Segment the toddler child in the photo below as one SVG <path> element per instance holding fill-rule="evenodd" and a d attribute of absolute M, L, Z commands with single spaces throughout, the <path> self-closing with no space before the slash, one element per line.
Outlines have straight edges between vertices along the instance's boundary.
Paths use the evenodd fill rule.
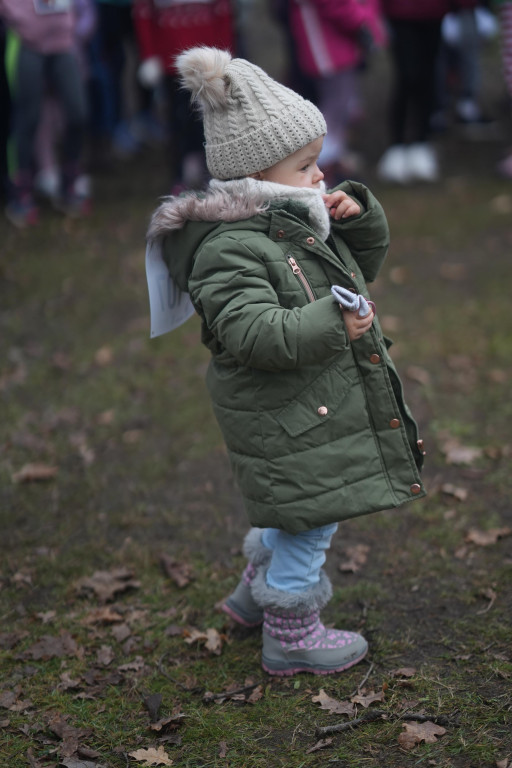
<path fill-rule="evenodd" d="M 263 626 L 263 668 L 272 675 L 289 675 L 299 672 L 326 674 L 345 670 L 367 654 L 367 641 L 356 632 L 325 628 L 318 616 L 333 592 L 322 566 L 338 521 L 399 505 L 425 494 L 420 476 L 423 454 L 415 423 L 403 400 L 402 388 L 374 312 L 344 310 L 332 294 L 353 296 L 357 307 L 368 294 L 365 284 L 375 278 L 388 249 L 388 227 L 382 208 L 369 190 L 360 183 L 346 182 L 327 193 L 317 161 L 326 131 L 325 119 L 315 106 L 273 79 L 252 63 L 215 48 L 193 48 L 177 56 L 177 68 L 184 86 L 202 110 L 207 164 L 212 178 L 206 193 L 167 198 L 154 213 L 148 235 L 148 278 L 152 281 L 151 268 L 161 254 L 171 279 L 171 308 L 179 316 L 152 333 L 169 329 L 196 310 L 202 322 L 202 339 L 212 355 L 205 379 L 252 526 L 243 546 L 249 562 L 235 591 L 225 600 L 224 609 L 237 623 Z M 151 313 L 156 321 L 162 306 L 153 300 Z"/>

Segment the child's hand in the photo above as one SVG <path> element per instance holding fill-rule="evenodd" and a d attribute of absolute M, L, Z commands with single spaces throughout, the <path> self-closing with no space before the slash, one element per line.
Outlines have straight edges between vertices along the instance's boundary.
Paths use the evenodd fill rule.
<path fill-rule="evenodd" d="M 353 311 L 341 309 L 347 332 L 350 341 L 356 340 L 362 337 L 371 327 L 373 321 L 374 313 L 372 309 L 365 317 L 360 317 L 358 313 Z"/>
<path fill-rule="evenodd" d="M 323 195 L 324 202 L 329 210 L 331 216 L 336 220 L 359 214 L 361 209 L 359 205 L 343 191 L 339 190 L 332 193 Z"/>

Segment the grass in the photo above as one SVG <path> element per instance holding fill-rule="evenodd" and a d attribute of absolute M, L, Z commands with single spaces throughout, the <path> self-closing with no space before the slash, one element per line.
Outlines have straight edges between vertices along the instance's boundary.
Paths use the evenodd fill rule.
<path fill-rule="evenodd" d="M 434 188 L 418 188 L 412 193 L 375 187 L 390 217 L 393 242 L 389 262 L 373 288 L 381 317 L 394 316 L 395 355 L 411 405 L 424 432 L 428 450 L 425 478 L 431 494 L 420 504 L 344 523 L 335 539 L 327 566 L 336 592 L 323 618 L 363 632 L 371 642 L 369 660 L 339 676 L 271 679 L 260 668 L 260 635 L 233 628 L 214 607 L 235 585 L 244 563 L 239 546 L 247 525 L 203 384 L 208 355 L 201 347 L 195 319 L 174 334 L 150 342 L 143 260 L 145 225 L 163 184 L 157 158 L 150 174 L 139 160 L 99 183 L 97 210 L 89 221 L 65 224 L 47 211 L 37 232 L 15 233 L 2 222 L 0 339 L 2 344 L 0 448 L 0 523 L 3 531 L 0 594 L 0 764 L 14 768 L 64 765 L 79 758 L 109 768 L 140 765 L 129 753 L 162 745 L 176 768 L 381 767 L 491 768 L 499 760 L 512 761 L 511 537 L 506 535 L 485 547 L 466 542 L 467 531 L 511 527 L 510 432 L 511 324 L 507 291 L 511 273 L 509 224 L 491 201 L 511 194 L 509 188 L 489 175 L 472 184 L 458 172 Z M 347 719 L 320 709 L 312 699 L 321 690 L 344 702 L 362 688 L 384 692 L 384 700 L 369 707 L 383 709 L 388 716 L 337 735 L 322 750 L 307 752 L 318 740 L 315 728 Z M 398 743 L 404 711 L 447 717 L 446 734 L 406 752 Z M 78 580 L 119 566 L 128 568 L 139 586 L 117 592 L 106 606 L 92 593 L 80 594 Z M 466 445 L 484 447 L 483 457 L 468 465 L 448 465 L 442 450 L 446 432 Z M 57 477 L 46 482 L 15 483 L 12 476 L 30 461 L 57 466 Z M 160 568 L 162 551 L 191 568 L 194 578 L 181 589 Z M 77 651 L 37 659 L 34 644 L 46 637 L 61 639 L 71 635 Z M 367 563 L 355 574 L 338 571 L 346 547 L 360 543 L 369 546 Z M 224 641 L 220 655 L 211 654 L 201 642 L 186 644 L 186 632 L 215 628 Z M 207 690 L 216 694 L 248 685 L 261 685 L 259 700 L 203 700 Z M 146 702 L 155 693 L 162 697 L 158 719 L 182 712 L 183 719 L 152 731 Z M 54 731 L 55 718 L 64 718 L 78 746 L 95 752 L 70 752 L 72 739 Z M 447 481 L 468 491 L 463 502 L 441 492 Z M 409 374 L 412 364 L 427 372 L 427 383 Z M 107 608 L 119 615 L 115 620 L 97 618 Z M 410 678 L 394 672 L 405 666 L 417 670 Z M 447 272 L 446 263 L 464 266 Z"/>

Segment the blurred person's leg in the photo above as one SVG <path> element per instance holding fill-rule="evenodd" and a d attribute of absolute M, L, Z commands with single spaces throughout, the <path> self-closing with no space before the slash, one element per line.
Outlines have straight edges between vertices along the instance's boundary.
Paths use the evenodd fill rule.
<path fill-rule="evenodd" d="M 49 76 L 52 87 L 61 107 L 65 121 L 62 151 L 62 185 L 61 192 L 65 207 L 71 209 L 66 212 L 78 214 L 86 213 L 88 201 L 77 198 L 88 196 L 77 195 L 75 184 L 82 171 L 84 141 L 87 118 L 87 106 L 85 88 L 77 57 L 72 51 L 51 55 L 49 62 Z"/>
<path fill-rule="evenodd" d="M 25 46 L 15 37 L 8 38 L 8 77 L 11 94 L 13 115 L 11 140 L 9 151 L 9 173 L 11 182 L 10 201 L 6 210 L 7 215 L 14 224 L 21 227 L 37 223 L 37 209 L 34 203 L 33 196 L 34 146 L 37 127 L 40 116 L 44 89 L 44 74 L 46 59 L 44 55 L 37 53 Z"/>
<path fill-rule="evenodd" d="M 168 127 L 170 148 L 170 160 L 173 192 L 177 193 L 184 188 L 200 188 L 205 184 L 206 172 L 204 153 L 204 137 L 202 123 L 196 112 L 190 109 L 190 103 L 187 93 L 181 87 L 177 77 L 166 76 L 168 105 Z"/>

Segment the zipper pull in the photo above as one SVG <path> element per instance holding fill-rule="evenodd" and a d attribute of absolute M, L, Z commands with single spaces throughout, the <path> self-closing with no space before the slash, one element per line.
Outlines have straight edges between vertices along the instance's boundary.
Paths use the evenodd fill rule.
<path fill-rule="evenodd" d="M 293 257 L 288 257 L 288 261 L 291 267 L 294 274 L 300 274 L 301 270 L 297 263 Z"/>

